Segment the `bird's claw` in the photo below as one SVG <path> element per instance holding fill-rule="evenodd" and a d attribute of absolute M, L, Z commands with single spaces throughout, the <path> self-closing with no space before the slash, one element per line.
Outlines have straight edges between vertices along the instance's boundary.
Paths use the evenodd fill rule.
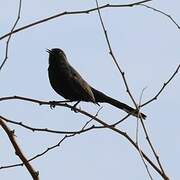
<path fill-rule="evenodd" d="M 75 112 L 76 114 L 78 111 L 76 108 L 76 107 L 79 103 L 81 101 L 77 101 L 72 107 L 71 110 Z"/>
<path fill-rule="evenodd" d="M 52 109 L 54 109 L 56 105 L 56 102 L 54 101 L 49 101 L 50 107 Z"/>

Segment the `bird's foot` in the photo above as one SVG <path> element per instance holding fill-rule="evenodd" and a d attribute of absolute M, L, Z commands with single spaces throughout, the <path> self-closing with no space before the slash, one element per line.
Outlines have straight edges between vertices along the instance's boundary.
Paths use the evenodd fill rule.
<path fill-rule="evenodd" d="M 49 101 L 50 107 L 52 109 L 54 109 L 57 103 L 56 101 Z"/>
<path fill-rule="evenodd" d="M 80 102 L 81 101 L 77 101 L 72 107 L 71 110 L 75 112 L 76 114 L 78 112 L 76 108 L 76 107 Z"/>

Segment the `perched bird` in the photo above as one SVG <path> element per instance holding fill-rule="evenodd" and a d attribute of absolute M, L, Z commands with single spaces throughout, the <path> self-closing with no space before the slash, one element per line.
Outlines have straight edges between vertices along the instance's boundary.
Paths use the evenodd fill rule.
<path fill-rule="evenodd" d="M 49 54 L 49 65 L 48 70 L 49 80 L 52 87 L 58 94 L 62 96 L 66 99 L 72 101 L 76 101 L 78 102 L 83 101 L 97 103 L 108 103 L 118 108 L 123 110 L 128 113 L 136 117 L 137 117 L 141 116 L 144 120 L 146 117 L 146 115 L 131 107 L 121 102 L 110 97 L 90 86 L 81 76 L 69 63 L 65 54 L 62 49 L 56 48 L 50 49 L 52 50 L 46 49 Z"/>

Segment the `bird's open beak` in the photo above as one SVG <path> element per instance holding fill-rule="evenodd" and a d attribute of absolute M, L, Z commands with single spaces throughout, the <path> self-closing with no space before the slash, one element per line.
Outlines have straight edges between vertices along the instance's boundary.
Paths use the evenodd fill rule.
<path fill-rule="evenodd" d="M 46 48 L 46 52 L 51 53 L 51 50 L 47 49 Z"/>

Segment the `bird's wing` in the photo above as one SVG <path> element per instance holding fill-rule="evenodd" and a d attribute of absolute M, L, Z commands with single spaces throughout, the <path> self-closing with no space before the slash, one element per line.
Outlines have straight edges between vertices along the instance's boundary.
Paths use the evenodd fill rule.
<path fill-rule="evenodd" d="M 76 87 L 76 88 L 72 90 L 77 92 L 77 94 L 78 94 L 82 97 L 84 98 L 81 100 L 91 101 L 95 103 L 95 98 L 90 86 L 89 85 L 81 76 L 73 67 L 70 68 L 72 68 L 71 70 L 72 80 L 71 82 L 73 83 L 72 87 Z"/>

